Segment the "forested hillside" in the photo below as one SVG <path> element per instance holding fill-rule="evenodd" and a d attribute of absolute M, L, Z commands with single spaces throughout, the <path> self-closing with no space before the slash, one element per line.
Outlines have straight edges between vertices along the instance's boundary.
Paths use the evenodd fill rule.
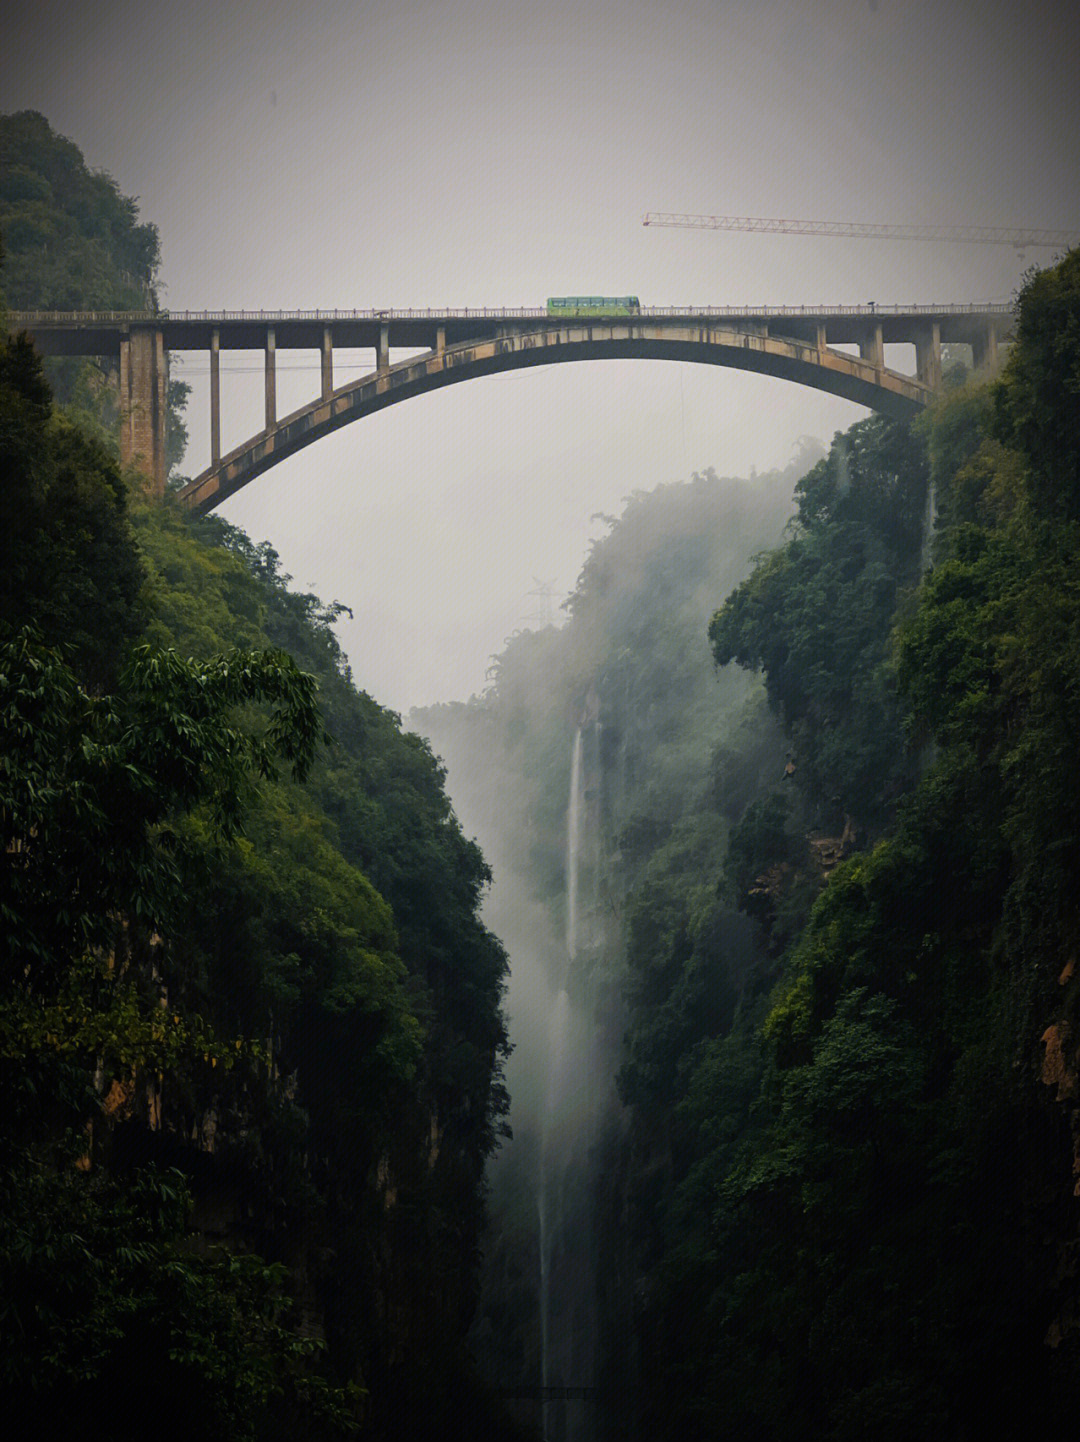
<path fill-rule="evenodd" d="M 137 200 L 123 195 L 115 180 L 103 171 L 90 169 L 76 144 L 54 132 L 44 116 L 28 111 L 0 116 L 0 236 L 3 246 L 0 294 L 9 309 L 158 311 L 160 307 L 160 239 L 155 225 L 139 219 Z M 102 358 L 67 359 L 52 357 L 45 362 L 45 372 L 58 403 L 109 446 L 118 428 L 118 377 Z M 182 413 L 190 388 L 180 380 L 170 379 L 167 392 L 166 459 L 170 472 L 181 463 L 188 436 Z"/>
<path fill-rule="evenodd" d="M 785 537 L 738 547 L 746 487 L 694 484 L 636 497 L 587 561 L 564 630 L 518 637 L 498 661 L 485 698 L 417 718 L 448 762 L 453 793 L 523 795 L 515 865 L 534 895 L 557 911 L 567 892 L 565 819 L 574 733 L 593 737 L 591 902 L 597 922 L 576 970 L 599 1039 L 615 1052 L 623 1111 L 590 1146 L 591 1214 L 599 1220 L 594 1287 L 606 1341 L 594 1377 L 607 1396 L 597 1435 L 650 1438 L 960 1439 L 1017 1435 L 1018 1415 L 1063 1432 L 1080 1412 L 1080 1114 L 1077 1109 L 1078 733 L 1080 502 L 1080 256 L 1074 254 L 1024 285 L 1015 342 L 999 378 L 951 373 L 942 401 L 914 426 L 871 418 L 843 433 L 795 485 L 796 516 Z M 503 1323 L 529 1304 L 510 1254 L 526 1250 L 511 1194 L 485 1308 Z M 690 659 L 707 628 L 720 685 L 704 689 Z M 758 673 L 764 690 L 735 691 L 732 676 Z M 745 579 L 720 581 L 720 556 Z"/>
<path fill-rule="evenodd" d="M 931 570 L 917 591 L 909 587 L 925 469 L 903 471 L 888 448 L 876 448 L 889 485 L 852 466 L 845 494 L 824 465 L 801 485 L 801 535 L 761 564 L 712 621 L 716 659 L 763 666 L 771 698 L 795 744 L 793 784 L 801 804 L 816 806 L 834 785 L 868 841 L 835 871 L 782 957 L 775 984 L 761 999 L 760 1068 L 741 1114 L 706 1098 L 739 1073 L 740 1027 L 704 1054 L 695 1121 L 730 1134 L 702 1151 L 711 1224 L 702 1253 L 714 1267 L 707 1305 L 718 1323 L 698 1362 L 716 1400 L 748 1435 L 772 1437 L 795 1426 L 812 1436 L 962 1437 L 1036 1407 L 1048 1427 L 1068 1428 L 1080 1401 L 1076 1083 L 1077 787 L 1071 781 L 1077 721 L 1080 625 L 1076 582 L 1079 461 L 1074 396 L 1080 369 L 1080 255 L 1029 281 L 1020 297 L 1016 343 L 999 380 L 954 387 L 914 436 L 925 448 L 938 509 Z M 828 564 L 859 525 L 894 547 L 895 598 L 880 607 L 875 651 L 855 653 L 848 598 L 853 588 L 888 588 L 873 544 L 837 575 Z M 790 823 L 768 860 L 799 868 Z M 873 788 L 858 788 L 862 756 L 877 743 Z M 793 571 L 820 599 L 810 612 L 794 601 Z M 813 633 L 812 664 L 792 664 Z M 779 912 L 792 882 L 782 877 L 774 891 Z"/>
<path fill-rule="evenodd" d="M 142 1437 L 181 1428 L 208 1438 L 430 1435 L 449 1409 L 485 1417 L 462 1345 L 476 1299 L 484 1166 L 502 1123 L 504 949 L 477 919 L 487 866 L 454 820 L 432 753 L 374 700 L 356 691 L 331 627 L 339 609 L 292 590 L 273 550 L 212 519 L 194 524 L 168 504 L 151 509 L 116 465 L 104 388 L 83 390 L 64 411 L 24 337 L 0 342 L 0 466 L 5 478 L 0 556 L 0 813 L 2 828 L 0 1058 L 6 1102 L 0 1127 L 0 1294 L 4 1397 L 32 1410 L 43 1435 Z M 77 149 L 25 114 L 2 121 L 8 305 L 131 305 L 125 274 L 151 280 L 158 239 L 108 177 L 88 174 Z"/>

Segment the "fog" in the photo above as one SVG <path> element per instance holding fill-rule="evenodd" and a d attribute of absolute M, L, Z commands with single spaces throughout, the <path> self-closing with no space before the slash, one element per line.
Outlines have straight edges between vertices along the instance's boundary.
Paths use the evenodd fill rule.
<path fill-rule="evenodd" d="M 37 108 L 161 228 L 165 302 L 171 309 L 535 305 L 558 293 L 639 294 L 644 304 L 912 302 L 1008 299 L 1028 262 L 1009 249 L 643 229 L 646 209 L 848 220 L 1075 226 L 1079 147 L 1075 18 L 1060 3 L 943 5 L 875 0 L 532 4 L 393 0 L 166 5 L 157 0 L 76 6 L 54 0 L 17 0 L 8 7 L 0 74 L 3 109 Z M 713 464 L 730 474 L 786 465 L 801 434 L 826 438 L 862 414 L 851 404 L 772 379 L 677 363 L 600 362 L 475 381 L 366 419 L 278 467 L 222 507 L 225 517 L 275 545 L 298 584 L 354 608 L 339 630 L 359 684 L 396 710 L 475 692 L 507 634 L 536 621 L 538 581 L 558 600 L 572 589 L 599 512 L 615 512 L 626 494 Z M 223 357 L 223 444 L 227 449 L 260 425 L 259 377 L 249 355 Z M 208 461 L 208 384 L 203 357 L 176 357 L 176 374 L 191 381 L 189 474 Z M 290 355 L 279 379 L 281 410 L 317 390 L 315 359 Z"/>

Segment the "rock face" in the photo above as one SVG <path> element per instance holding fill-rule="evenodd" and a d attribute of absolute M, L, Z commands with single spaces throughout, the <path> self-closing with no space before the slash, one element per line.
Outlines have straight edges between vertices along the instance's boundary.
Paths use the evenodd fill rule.
<path fill-rule="evenodd" d="M 811 831 L 808 836 L 808 843 L 812 859 L 823 878 L 827 878 L 841 861 L 852 853 L 856 845 L 856 829 L 852 818 L 845 814 L 843 832 L 838 836 L 825 834 L 818 831 Z"/>
<path fill-rule="evenodd" d="M 1074 1173 L 1080 1177 L 1080 975 L 1077 971 L 1075 956 L 1069 956 L 1056 979 L 1061 992 L 1060 1012 L 1056 1020 L 1048 1026 L 1041 1039 L 1045 1049 L 1041 1073 L 1044 1084 L 1056 1087 L 1056 1100 L 1069 1103 L 1076 1148 L 1074 1159 Z M 1080 1181 L 1077 1182 L 1076 1195 L 1080 1196 Z"/>
<path fill-rule="evenodd" d="M 1070 1028 L 1067 1020 L 1050 1025 L 1042 1035 L 1041 1041 L 1045 1048 L 1041 1074 L 1044 1085 L 1057 1087 L 1056 1099 L 1062 1103 L 1075 1096 L 1077 1085 L 1077 1062 L 1075 1045 L 1070 1045 Z"/>
<path fill-rule="evenodd" d="M 1058 976 L 1058 985 L 1062 989 L 1061 1010 L 1058 1018 L 1046 1028 L 1040 1040 L 1044 1048 L 1041 1070 L 1041 1080 L 1046 1086 L 1056 1088 L 1055 1099 L 1065 1106 L 1070 1120 L 1073 1142 L 1073 1174 L 1077 1179 L 1074 1185 L 1074 1195 L 1080 1197 L 1080 1031 L 1077 1021 L 1080 1010 L 1080 977 L 1077 973 L 1076 958 L 1070 955 Z"/>
<path fill-rule="evenodd" d="M 1080 1033 L 1077 1026 L 1077 1017 L 1080 1012 L 1080 978 L 1077 974 L 1075 957 L 1069 956 L 1056 979 L 1062 993 L 1060 1015 L 1043 1031 L 1040 1041 L 1044 1049 L 1039 1077 L 1045 1086 L 1054 1089 L 1054 1100 L 1063 1110 L 1068 1122 L 1072 1145 L 1072 1193 L 1080 1198 Z M 1080 1307 L 1073 1297 L 1068 1297 L 1047 1328 L 1045 1344 L 1056 1351 L 1067 1341 L 1073 1343 L 1080 1334 Z M 1069 1280 L 1074 1280 L 1080 1268 L 1080 1237 L 1072 1242 L 1059 1245 L 1059 1283 L 1067 1288 Z"/>

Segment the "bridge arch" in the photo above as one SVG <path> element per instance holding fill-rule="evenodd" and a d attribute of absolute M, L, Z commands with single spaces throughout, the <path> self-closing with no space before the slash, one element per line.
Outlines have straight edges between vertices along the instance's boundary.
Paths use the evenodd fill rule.
<path fill-rule="evenodd" d="M 345 425 L 393 405 L 461 381 L 537 366 L 603 359 L 672 360 L 729 367 L 773 376 L 831 393 L 898 419 L 916 414 L 934 398 L 933 378 L 916 379 L 880 365 L 880 347 L 869 357 L 851 355 L 811 341 L 768 333 L 768 327 L 688 320 L 681 325 L 633 317 L 624 321 L 588 322 L 493 328 L 491 333 L 433 349 L 393 365 L 384 365 L 348 384 L 329 391 L 245 441 L 187 484 L 178 494 L 181 501 L 199 513 L 211 510 L 271 467 Z"/>
<path fill-rule="evenodd" d="M 8 314 L 11 327 L 27 330 L 44 355 L 99 355 L 116 372 L 119 390 L 121 460 L 143 474 L 149 494 L 159 497 L 165 489 L 168 358 L 173 352 L 199 351 L 209 355 L 211 464 L 179 493 L 195 511 L 208 511 L 272 466 L 347 423 L 440 387 L 508 370 L 594 359 L 658 359 L 724 366 L 765 374 L 831 393 L 891 416 L 908 418 L 932 400 L 941 382 L 941 344 L 970 345 L 974 367 L 996 365 L 998 343 L 1012 333 L 1012 307 L 998 303 L 900 306 L 870 304 L 829 307 L 652 307 L 627 316 L 555 317 L 542 308 L 342 311 L 17 312 Z M 265 428 L 225 456 L 221 455 L 219 354 L 226 349 L 264 353 Z M 280 420 L 276 413 L 276 352 L 317 349 L 321 354 L 320 397 Z M 375 350 L 374 370 L 348 385 L 333 387 L 333 346 Z M 892 343 L 914 347 L 917 374 L 907 376 L 884 366 L 885 349 Z M 413 350 L 412 358 L 391 366 L 390 347 Z M 857 355 L 835 347 L 857 347 Z"/>

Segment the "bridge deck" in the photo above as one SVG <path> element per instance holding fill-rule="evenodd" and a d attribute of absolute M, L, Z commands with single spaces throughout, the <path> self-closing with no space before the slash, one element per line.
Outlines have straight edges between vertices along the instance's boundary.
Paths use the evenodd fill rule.
<path fill-rule="evenodd" d="M 704 363 L 753 371 L 811 386 L 902 419 L 930 404 L 941 382 L 941 346 L 952 342 L 971 345 L 975 367 L 996 364 L 999 342 L 1011 327 L 1012 309 L 1002 304 L 885 306 L 869 303 L 855 306 L 650 307 L 622 316 L 553 314 L 541 307 L 332 311 L 104 312 L 14 312 L 8 324 L 27 331 L 42 352 L 54 355 L 97 355 L 115 363 L 120 395 L 121 461 L 141 472 L 152 494 L 164 494 L 170 352 L 193 351 L 209 354 L 211 459 L 210 467 L 183 489 L 181 500 L 197 509 L 210 509 L 267 469 L 344 424 L 440 387 L 509 370 L 585 360 L 638 359 Z M 221 443 L 221 351 L 263 351 L 265 422 L 263 429 L 223 457 Z M 288 349 L 316 350 L 321 356 L 319 395 L 283 419 L 277 412 L 276 352 Z M 334 385 L 334 349 L 372 350 L 372 372 L 346 385 Z M 886 366 L 885 346 L 908 345 L 916 352 L 914 376 Z"/>
<path fill-rule="evenodd" d="M 134 329 L 150 328 L 160 333 L 166 351 L 209 350 L 215 333 L 221 350 L 264 350 L 272 328 L 276 349 L 320 349 L 329 327 L 334 348 L 373 348 L 382 343 L 398 349 L 433 348 L 442 329 L 445 345 L 458 344 L 502 324 L 522 328 L 522 323 L 549 326 L 575 320 L 573 316 L 553 317 L 544 308 L 469 307 L 440 309 L 246 311 L 242 310 L 146 312 L 9 312 L 10 328 L 29 331 L 43 354 L 118 356 L 122 337 Z M 766 327 L 799 340 L 812 340 L 819 325 L 826 325 L 830 344 L 856 344 L 865 335 L 867 324 L 880 323 L 884 344 L 908 342 L 913 326 L 938 324 L 942 343 L 970 341 L 990 321 L 1008 320 L 1013 314 L 1009 304 L 972 304 L 764 306 L 697 306 L 643 307 L 638 315 L 616 318 L 624 323 L 640 320 L 675 326 L 725 321 Z M 606 317 L 576 317 L 580 323 L 605 323 Z"/>

